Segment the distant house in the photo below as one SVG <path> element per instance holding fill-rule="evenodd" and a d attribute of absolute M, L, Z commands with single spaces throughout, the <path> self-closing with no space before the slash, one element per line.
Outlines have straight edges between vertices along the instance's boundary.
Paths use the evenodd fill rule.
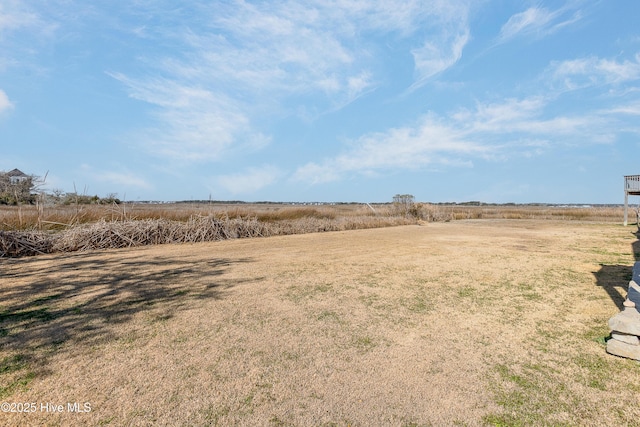
<path fill-rule="evenodd" d="M 18 169 L 14 169 L 8 172 L 4 172 L 0 171 L 0 204 L 32 203 L 35 199 L 32 194 L 32 190 L 34 186 L 34 177 L 26 174 Z"/>
<path fill-rule="evenodd" d="M 18 184 L 22 182 L 27 181 L 30 177 L 18 169 L 16 168 L 6 173 L 6 177 L 7 175 L 11 184 Z"/>

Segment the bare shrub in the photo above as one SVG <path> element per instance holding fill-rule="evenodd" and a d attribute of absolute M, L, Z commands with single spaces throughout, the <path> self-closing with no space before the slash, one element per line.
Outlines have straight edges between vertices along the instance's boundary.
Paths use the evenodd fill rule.
<path fill-rule="evenodd" d="M 449 221 L 455 218 L 449 208 L 426 203 L 413 203 L 408 211 L 410 216 L 419 220 L 430 222 L 438 222 Z"/>

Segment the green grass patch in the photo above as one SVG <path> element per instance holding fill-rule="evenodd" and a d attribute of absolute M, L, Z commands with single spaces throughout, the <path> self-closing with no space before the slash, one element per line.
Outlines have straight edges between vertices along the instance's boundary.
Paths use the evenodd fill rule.
<path fill-rule="evenodd" d="M 466 285 L 461 288 L 457 291 L 458 297 L 463 298 L 469 298 L 474 299 L 477 293 L 477 291 L 474 287 Z"/>
<path fill-rule="evenodd" d="M 556 426 L 569 425 L 558 419 L 558 414 L 566 413 L 571 405 L 566 400 L 566 387 L 563 383 L 556 380 L 553 370 L 541 364 L 526 364 L 520 367 L 513 367 L 503 364 L 495 365 L 494 371 L 497 375 L 497 381 L 493 382 L 493 390 L 496 403 L 503 408 L 502 412 L 489 414 L 483 417 L 483 422 L 488 425 L 497 426 L 515 426 L 552 425 Z"/>
<path fill-rule="evenodd" d="M 328 310 L 324 310 L 317 316 L 317 320 L 322 321 L 331 321 L 339 323 L 343 323 L 342 322 L 340 317 L 336 312 Z"/>
<path fill-rule="evenodd" d="M 603 347 L 607 344 L 606 343 L 610 337 L 610 331 L 608 327 L 608 318 L 601 317 L 597 317 L 592 320 L 591 326 L 585 331 L 581 335 L 581 337 L 586 340 L 596 342 Z"/>
<path fill-rule="evenodd" d="M 2 379 L 2 385 L 0 385 L 0 399 L 2 399 L 10 396 L 18 390 L 24 390 L 33 379 L 35 377 L 35 373 L 30 370 L 27 358 L 21 354 L 16 355 L 3 358 L 0 362 L 0 376 Z"/>
<path fill-rule="evenodd" d="M 333 290 L 333 283 L 321 283 L 319 284 L 308 284 L 296 285 L 289 287 L 286 295 L 291 301 L 295 302 L 299 302 L 306 299 L 312 299 L 323 295 Z"/>
<path fill-rule="evenodd" d="M 417 294 L 413 296 L 408 298 L 401 298 L 399 302 L 404 307 L 411 312 L 420 314 L 429 312 L 433 307 L 434 302 L 430 302 L 426 296 L 422 294 Z"/>
<path fill-rule="evenodd" d="M 612 364 L 602 356 L 590 354 L 583 354 L 578 356 L 574 359 L 574 363 L 580 367 L 583 374 L 581 382 L 590 387 L 600 390 L 607 390 L 607 381 L 611 376 L 612 370 L 615 370 L 615 366 L 612 366 Z"/>
<path fill-rule="evenodd" d="M 377 344 L 374 339 L 368 336 L 361 336 L 356 338 L 355 337 L 354 343 L 355 347 L 359 350 L 361 351 L 365 351 L 365 352 L 370 350 L 377 346 Z"/>

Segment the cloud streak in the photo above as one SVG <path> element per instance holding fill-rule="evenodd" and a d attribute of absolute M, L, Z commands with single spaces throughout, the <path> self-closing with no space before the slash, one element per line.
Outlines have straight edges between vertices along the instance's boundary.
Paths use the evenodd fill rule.
<path fill-rule="evenodd" d="M 452 164 L 470 166 L 469 156 L 477 156 L 489 153 L 489 148 L 468 139 L 464 132 L 458 130 L 435 115 L 427 115 L 414 126 L 395 128 L 382 132 L 367 134 L 350 143 L 352 148 L 336 157 L 319 162 L 310 162 L 297 169 L 292 177 L 293 181 L 301 181 L 317 184 L 339 180 L 352 173 L 369 175 L 391 170 L 404 169 L 414 170 L 433 165 L 448 165 Z"/>
<path fill-rule="evenodd" d="M 138 80 L 129 78 L 119 73 L 110 73 L 112 77 L 120 81 L 129 87 L 131 97 L 159 107 L 154 113 L 160 126 L 153 128 L 140 130 L 137 138 L 145 149 L 157 156 L 183 162 L 204 162 L 220 160 L 239 138 L 243 142 L 236 148 L 251 151 L 269 144 L 269 139 L 261 134 L 248 131 L 249 120 L 238 103 L 221 93 L 217 93 L 202 87 L 186 85 L 172 79 L 160 79 Z"/>
<path fill-rule="evenodd" d="M 428 80 L 434 76 L 448 69 L 460 60 L 463 50 L 469 39 L 469 28 L 461 28 L 459 33 L 450 35 L 446 41 L 437 43 L 431 42 L 426 42 L 425 45 L 418 49 L 413 49 L 412 54 L 414 59 L 417 77 L 416 82 L 412 85 L 411 90 L 421 86 Z"/>
<path fill-rule="evenodd" d="M 32 67 L 42 44 L 51 43 L 59 26 L 55 20 L 43 17 L 43 11 L 46 7 L 35 8 L 27 2 L 16 0 L 7 0 L 0 3 L 0 72 L 16 67 Z M 28 36 L 24 36 L 25 32 Z"/>
<path fill-rule="evenodd" d="M 466 2 L 436 1 L 424 6 L 421 2 L 387 1 L 356 2 L 346 1 L 316 1 L 304 5 L 284 0 L 265 3 L 240 2 L 231 4 L 196 3 L 191 13 L 197 12 L 198 18 L 190 20 L 185 32 L 163 35 L 150 28 L 132 28 L 130 32 L 147 41 L 179 43 L 182 47 L 180 57 L 148 57 L 144 62 L 147 72 L 143 74 L 117 70 L 108 73 L 125 85 L 131 97 L 155 106 L 160 130 L 143 130 L 139 136 L 145 140 L 144 146 L 161 157 L 179 158 L 185 161 L 213 161 L 222 159 L 227 152 L 249 141 L 252 147 L 264 147 L 270 139 L 259 130 L 258 117 L 280 117 L 293 114 L 302 106 L 305 111 L 332 112 L 343 108 L 376 88 L 382 78 L 376 74 L 380 59 L 376 56 L 378 45 L 366 41 L 362 33 L 386 37 L 391 41 L 402 40 L 428 28 L 424 43 L 410 51 L 414 58 L 416 81 L 413 88 L 417 88 L 458 61 L 469 38 Z"/>
<path fill-rule="evenodd" d="M 2 113 L 5 111 L 12 109 L 14 106 L 10 100 L 9 99 L 7 95 L 4 91 L 0 89 L 0 113 Z"/>
<path fill-rule="evenodd" d="M 578 115 L 551 115 L 547 111 L 554 101 L 553 97 L 534 96 L 523 99 L 509 98 L 497 103 L 478 103 L 473 110 L 461 109 L 445 117 L 432 113 L 426 115 L 414 125 L 391 129 L 387 131 L 366 134 L 349 143 L 349 148 L 333 158 L 326 158 L 319 162 L 310 162 L 298 168 L 292 176 L 291 180 L 317 184 L 340 180 L 354 174 L 365 175 L 384 173 L 395 170 L 413 170 L 442 167 L 472 167 L 474 160 L 504 161 L 510 158 L 536 156 L 557 145 L 572 146 L 609 143 L 615 139 L 615 132 L 610 131 L 618 126 L 620 120 L 610 111 L 587 111 Z M 638 114 L 637 103 L 618 108 L 630 115 Z"/>
<path fill-rule="evenodd" d="M 23 2 L 9 0 L 0 4 L 0 38 L 7 34 L 9 32 L 22 28 L 31 27 L 35 27 L 41 23 L 41 21 L 37 14 L 30 11 L 24 8 Z"/>
<path fill-rule="evenodd" d="M 555 10 L 539 7 L 531 7 L 525 11 L 512 15 L 506 23 L 502 26 L 498 39 L 498 43 L 504 43 L 517 37 L 524 36 L 545 37 L 553 33 L 582 19 L 582 13 L 565 7 Z"/>
<path fill-rule="evenodd" d="M 593 56 L 588 57 L 562 61 L 554 61 L 548 68 L 545 75 L 568 90 L 575 90 L 598 85 L 618 85 L 624 83 L 635 81 L 640 79 L 640 53 L 636 53 L 632 59 L 627 59 L 619 61 L 612 59 L 600 58 Z"/>

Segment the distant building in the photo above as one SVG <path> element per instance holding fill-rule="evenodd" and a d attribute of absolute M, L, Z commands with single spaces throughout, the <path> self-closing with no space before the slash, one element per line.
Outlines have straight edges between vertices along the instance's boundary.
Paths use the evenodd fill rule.
<path fill-rule="evenodd" d="M 6 177 L 7 175 L 11 184 L 18 184 L 22 182 L 27 181 L 30 177 L 18 169 L 16 168 L 6 173 Z"/>
<path fill-rule="evenodd" d="M 35 199 L 31 192 L 34 186 L 34 177 L 26 174 L 18 169 L 14 169 L 8 172 L 4 172 L 0 171 L 0 204 L 10 204 L 14 205 L 20 203 L 32 203 Z"/>

